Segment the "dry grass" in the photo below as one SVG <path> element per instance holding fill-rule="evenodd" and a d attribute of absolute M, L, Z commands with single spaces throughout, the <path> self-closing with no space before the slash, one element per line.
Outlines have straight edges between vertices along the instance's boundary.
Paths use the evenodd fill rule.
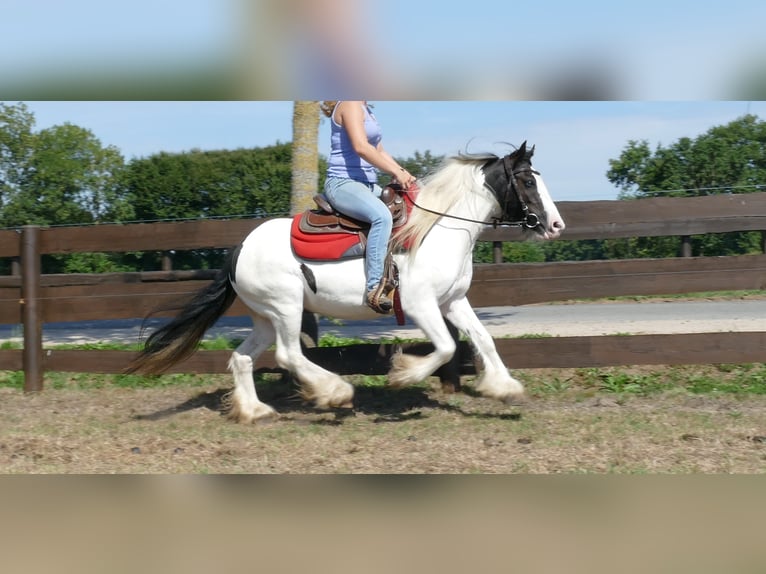
<path fill-rule="evenodd" d="M 354 411 L 321 413 L 300 402 L 291 386 L 277 381 L 258 388 L 263 398 L 278 410 L 281 418 L 265 425 L 245 426 L 229 423 L 221 414 L 221 401 L 229 386 L 228 377 L 212 377 L 206 386 L 177 385 L 158 388 L 57 388 L 29 396 L 16 389 L 0 388 L 3 414 L 0 425 L 0 473 L 264 473 L 416 473 L 764 473 L 766 469 L 766 395 L 694 395 L 677 388 L 649 395 L 605 392 L 577 381 L 583 371 L 521 372 L 531 384 L 532 400 L 522 407 L 510 407 L 473 395 L 469 381 L 465 393 L 446 395 L 435 384 L 397 390 L 358 382 Z"/>

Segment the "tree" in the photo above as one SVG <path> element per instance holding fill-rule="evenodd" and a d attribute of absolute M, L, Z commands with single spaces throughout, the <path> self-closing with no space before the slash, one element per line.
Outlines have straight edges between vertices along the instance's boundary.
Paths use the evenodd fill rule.
<path fill-rule="evenodd" d="M 124 165 L 120 152 L 113 146 L 103 147 L 100 142 L 89 130 L 70 124 L 66 124 L 41 131 L 36 135 L 34 151 L 30 163 L 30 170 L 24 182 L 27 193 L 21 194 L 15 207 L 18 211 L 13 215 L 18 223 L 26 222 L 44 224 L 86 224 L 120 220 L 130 216 L 132 212 L 129 202 L 123 201 L 119 183 Z"/>
<path fill-rule="evenodd" d="M 421 178 L 435 171 L 441 165 L 445 158 L 444 156 L 433 156 L 429 149 L 422 153 L 418 151 L 414 151 L 414 156 L 397 160 L 400 165 L 406 169 L 417 178 Z"/>
<path fill-rule="evenodd" d="M 685 136 L 666 148 L 658 145 L 654 153 L 650 149 L 647 141 L 630 141 L 618 159 L 609 161 L 610 167 L 606 177 L 621 190 L 621 198 L 668 196 L 694 196 L 718 193 L 743 193 L 756 191 L 766 183 L 766 124 L 753 115 L 746 115 L 723 126 L 716 126 L 694 139 Z"/>
<path fill-rule="evenodd" d="M 422 178 L 436 170 L 444 160 L 445 156 L 435 156 L 431 154 L 430 150 L 426 150 L 425 152 L 415 151 L 413 156 L 405 158 L 403 157 L 395 157 L 396 161 L 416 178 Z M 379 183 L 384 187 L 390 182 L 391 178 L 389 174 L 382 174 Z"/>
<path fill-rule="evenodd" d="M 28 224 L 49 225 L 87 224 L 125 220 L 132 216 L 131 204 L 125 198 L 121 184 L 124 166 L 123 158 L 115 147 L 105 147 L 89 130 L 66 123 L 36 132 L 34 117 L 22 103 L 14 106 L 0 104 L 0 226 L 17 227 Z M 45 273 L 70 272 L 96 272 L 122 269 L 117 262 L 118 257 L 105 254 L 79 254 L 71 255 L 43 256 L 42 266 Z"/>
<path fill-rule="evenodd" d="M 725 125 L 714 127 L 696 138 L 683 137 L 668 147 L 659 146 L 652 152 L 647 141 L 630 141 L 617 160 L 611 160 L 607 178 L 620 188 L 620 199 L 648 197 L 685 197 L 724 193 L 746 193 L 766 189 L 766 124 L 753 115 L 745 115 Z M 731 255 L 759 251 L 760 239 L 756 232 L 743 233 L 711 234 L 693 238 L 693 253 L 703 255 Z M 614 248 L 633 257 L 665 257 L 677 255 L 678 243 L 674 238 L 637 238 L 613 243 Z"/>
<path fill-rule="evenodd" d="M 260 217 L 287 214 L 290 204 L 291 144 L 277 144 L 263 148 L 211 151 L 193 151 L 179 154 L 161 153 L 145 158 L 135 159 L 127 167 L 124 183 L 135 209 L 136 218 L 144 221 L 215 218 Z M 195 269 L 214 268 L 220 265 L 223 255 L 221 251 L 199 251 L 175 254 L 173 265 L 175 269 Z M 158 268 L 160 264 L 159 255 L 155 254 L 139 254 L 140 260 L 134 264 L 145 269 Z"/>
<path fill-rule="evenodd" d="M 161 153 L 145 158 L 135 159 L 128 165 L 125 184 L 134 205 L 137 219 L 144 220 L 190 219 L 218 217 L 264 216 L 288 213 L 290 194 L 291 144 L 277 144 L 264 148 L 212 151 L 194 151 L 177 154 Z"/>
<path fill-rule="evenodd" d="M 2 197 L 0 208 L 0 222 L 6 227 L 26 225 L 85 224 L 123 219 L 131 214 L 130 203 L 123 199 L 120 184 L 124 162 L 119 150 L 111 146 L 105 147 L 89 130 L 66 123 L 37 132 L 34 131 L 34 118 L 22 103 L 17 106 L 0 106 L 0 190 Z"/>
<path fill-rule="evenodd" d="M 544 249 L 542 242 L 532 241 L 521 241 L 517 242 L 504 242 L 502 245 L 502 261 L 507 262 L 515 263 L 518 262 L 542 262 L 546 260 Z M 494 263 L 494 243 L 485 241 L 478 241 L 473 254 L 473 263 Z"/>
<path fill-rule="evenodd" d="M 33 130 L 35 122 L 33 115 L 23 103 L 13 106 L 0 103 L 0 207 L 4 206 L 18 191 L 25 174 L 29 168 L 29 164 L 33 151 Z"/>
<path fill-rule="evenodd" d="M 314 206 L 313 197 L 317 192 L 319 181 L 318 133 L 320 120 L 320 103 L 316 101 L 294 101 L 292 127 L 293 132 L 292 153 L 292 169 L 291 214 L 299 213 Z"/>

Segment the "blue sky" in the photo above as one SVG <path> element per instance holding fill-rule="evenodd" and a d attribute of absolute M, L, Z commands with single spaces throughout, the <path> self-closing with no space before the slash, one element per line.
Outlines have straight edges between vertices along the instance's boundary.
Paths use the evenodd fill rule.
<path fill-rule="evenodd" d="M 605 73 L 622 93 L 619 99 L 723 99 L 754 60 L 764 69 L 766 3 L 759 0 L 730 0 L 724 3 L 712 0 L 651 0 L 612 2 L 595 1 L 545 0 L 538 2 L 510 2 L 506 0 L 474 0 L 461 8 L 445 9 L 442 0 L 387 0 L 376 4 L 385 31 L 405 26 L 418 41 L 384 42 L 386 49 L 396 53 L 395 62 L 407 62 L 424 74 L 436 66 L 446 75 L 457 70 L 468 78 L 473 71 L 491 86 L 496 84 L 505 76 L 513 76 L 512 85 L 523 93 L 526 81 L 539 69 L 548 75 L 566 75 L 573 68 L 585 68 Z M 493 85 L 487 78 L 494 77 Z"/>
<path fill-rule="evenodd" d="M 640 100 L 751 99 L 741 84 L 764 74 L 766 3 L 761 0 L 649 0 L 620 2 L 552 0 L 537 2 L 510 2 L 506 0 L 477 0 L 452 6 L 436 0 L 252 0 L 140 0 L 108 2 L 101 0 L 4 0 L 2 11 L 3 31 L 0 37 L 0 93 L 23 92 L 24 82 L 49 77 L 61 82 L 68 77 L 78 84 L 86 73 L 96 82 L 110 73 L 173 72 L 182 69 L 232 67 L 242 78 L 243 99 L 278 99 L 256 94 L 270 91 L 269 63 L 290 80 L 286 86 L 303 87 L 300 67 L 293 71 L 291 63 L 311 61 L 328 37 L 313 45 L 306 30 L 316 18 L 304 19 L 308 6 L 320 5 L 319 14 L 338 8 L 360 35 L 352 51 L 365 55 L 363 65 L 393 91 L 427 92 L 425 99 L 560 99 L 548 96 L 558 84 L 600 78 L 607 98 Z M 323 99 L 340 95 L 291 93 L 283 99 Z M 422 99 L 417 96 L 393 96 L 366 92 L 369 99 Z M 355 54 L 347 54 L 338 61 L 332 59 L 324 65 L 348 64 Z M 295 50 L 308 49 L 295 60 L 289 55 L 291 45 Z M 29 99 L 13 94 L 3 99 Z"/>
<path fill-rule="evenodd" d="M 542 173 L 555 199 L 569 201 L 615 199 L 618 193 L 605 177 L 609 159 L 617 159 L 629 140 L 648 140 L 652 146 L 671 144 L 681 137 L 696 137 L 714 126 L 727 123 L 749 112 L 766 119 L 766 102 L 722 101 L 657 102 L 653 101 L 556 102 L 480 101 L 376 101 L 374 109 L 384 129 L 384 145 L 396 157 L 409 157 L 417 151 L 446 156 L 464 151 L 505 152 L 508 144 L 519 144 L 525 140 L 537 146 L 535 165 Z M 35 116 L 37 130 L 68 122 L 91 130 L 103 145 L 113 145 L 121 151 L 127 160 L 163 151 L 172 152 L 260 147 L 291 140 L 292 101 L 126 102 L 59 102 L 24 102 Z M 320 152 L 326 154 L 329 149 L 329 125 L 324 119 L 320 127 Z"/>
<path fill-rule="evenodd" d="M 371 76 L 353 76 L 351 87 L 385 86 L 363 92 L 375 101 L 387 148 L 396 156 L 408 157 L 417 151 L 448 155 L 464 150 L 505 151 L 499 142 L 519 143 L 525 139 L 537 145 L 536 163 L 557 200 L 613 199 L 617 193 L 605 178 L 609 164 L 631 139 L 666 145 L 683 136 L 693 137 L 750 111 L 766 118 L 765 102 L 731 101 L 760 98 L 741 88 L 741 81 L 766 77 L 765 1 L 729 0 L 724 4 L 710 0 L 646 0 L 635 2 L 475 0 L 450 7 L 435 0 L 151 0 L 104 2 L 100 0 L 5 0 L 2 10 L 3 32 L 0 36 L 0 97 L 7 101 L 69 97 L 95 99 L 141 96 L 103 91 L 121 73 L 130 85 L 154 84 L 150 73 L 170 76 L 180 69 L 230 69 L 238 81 L 215 102 L 136 101 L 27 101 L 40 129 L 67 121 L 89 129 L 106 145 L 116 145 L 128 159 L 157 153 L 262 146 L 290 140 L 291 100 L 335 98 L 338 94 L 314 93 L 328 85 L 302 84 L 301 65 L 313 65 L 320 80 L 340 66 L 360 63 Z M 316 5 L 324 15 L 340 6 L 351 29 L 362 33 L 338 60 L 312 58 L 311 50 L 322 52 L 326 36 L 313 45 L 307 35 L 316 20 Z M 158 97 L 190 98 L 186 83 L 180 83 Z M 79 90 L 80 96 L 47 94 L 57 85 Z M 327 122 L 320 133 L 320 151 L 327 153 Z M 575 99 L 609 100 L 576 102 L 546 100 Z M 275 98 L 262 92 L 281 92 Z"/>
<path fill-rule="evenodd" d="M 180 2 L 164 0 L 134 0 L 130 2 L 103 2 L 99 0 L 69 0 L 62 2 L 51 0 L 4 0 L 2 14 L 5 25 L 0 45 L 4 44 L 14 49 L 0 52 L 0 67 L 17 70 L 30 66 L 45 66 L 68 65 L 74 67 L 85 62 L 116 62 L 143 61 L 146 57 L 159 55 L 169 60 L 186 59 L 226 47 L 226 37 L 232 26 L 232 11 L 225 8 L 228 0 L 184 0 Z"/>

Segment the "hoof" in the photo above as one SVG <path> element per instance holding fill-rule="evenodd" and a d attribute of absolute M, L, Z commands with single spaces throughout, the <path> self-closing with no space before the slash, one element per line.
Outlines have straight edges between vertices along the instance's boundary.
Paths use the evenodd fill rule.
<path fill-rule="evenodd" d="M 354 390 L 353 386 L 345 382 L 335 387 L 331 392 L 317 396 L 303 391 L 302 395 L 303 399 L 309 402 L 313 403 L 314 407 L 320 410 L 342 409 L 353 408 Z"/>
<path fill-rule="evenodd" d="M 233 408 L 228 412 L 227 417 L 234 422 L 240 424 L 263 424 L 274 421 L 279 418 L 278 414 L 272 407 L 262 404 L 257 408 L 250 412 L 246 412 L 240 409 Z"/>
<path fill-rule="evenodd" d="M 389 377 L 387 381 L 387 386 L 393 389 L 398 389 L 402 388 L 406 386 L 401 380 Z"/>
<path fill-rule="evenodd" d="M 256 414 L 250 424 L 263 424 L 273 422 L 279 418 L 279 414 L 272 408 L 268 406 L 268 410 L 265 410 Z"/>
<path fill-rule="evenodd" d="M 341 423 L 344 419 L 356 417 L 357 413 L 353 408 L 347 408 L 338 408 L 333 412 L 334 416 L 334 420 Z"/>
<path fill-rule="evenodd" d="M 525 405 L 530 401 L 525 393 L 517 393 L 515 394 L 510 394 L 502 399 L 503 403 L 509 406 L 521 406 Z"/>
<path fill-rule="evenodd" d="M 313 405 L 316 409 L 325 411 L 330 410 L 354 410 L 353 398 L 339 403 L 335 402 L 326 401 L 313 401 Z"/>

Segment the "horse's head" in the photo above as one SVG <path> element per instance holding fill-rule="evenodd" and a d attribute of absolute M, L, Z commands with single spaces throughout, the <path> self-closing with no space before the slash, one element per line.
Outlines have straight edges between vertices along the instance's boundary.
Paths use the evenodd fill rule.
<path fill-rule="evenodd" d="M 532 230 L 545 239 L 557 239 L 565 229 L 565 224 L 554 203 L 540 174 L 532 168 L 531 161 L 535 148 L 527 149 L 526 140 L 520 147 L 509 155 L 491 160 L 484 165 L 485 184 L 492 190 L 501 208 L 500 223 L 521 225 L 525 229 Z"/>

